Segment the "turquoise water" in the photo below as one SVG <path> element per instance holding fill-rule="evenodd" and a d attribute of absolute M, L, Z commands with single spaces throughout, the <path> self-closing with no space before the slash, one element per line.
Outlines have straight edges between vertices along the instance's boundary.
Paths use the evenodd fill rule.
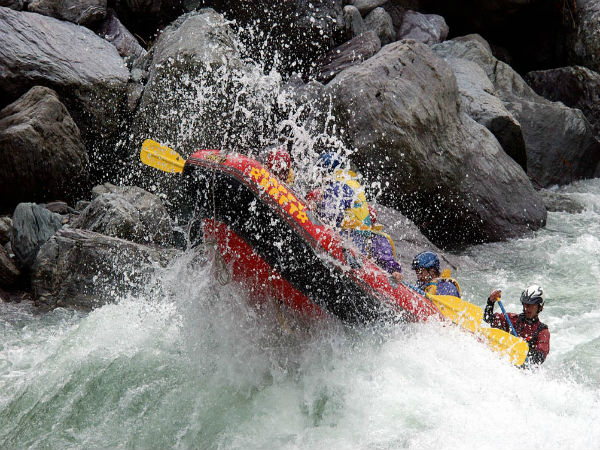
<path fill-rule="evenodd" d="M 492 288 L 501 287 L 506 308 L 517 311 L 519 293 L 529 282 L 543 285 L 548 299 L 542 318 L 552 329 L 551 352 L 543 368 L 533 373 L 517 370 L 467 334 L 454 327 L 433 323 L 355 331 L 330 320 L 308 325 L 288 316 L 289 324 L 300 326 L 289 332 L 281 326 L 272 308 L 252 309 L 233 285 L 222 286 L 212 281 L 210 266 L 202 266 L 192 254 L 185 255 L 154 280 L 168 293 L 164 298 L 129 297 L 86 314 L 59 309 L 41 316 L 28 304 L 0 306 L 0 449 L 36 448 L 327 449 L 464 449 L 468 448 L 503 449 L 525 444 L 528 448 L 596 448 L 600 439 L 600 299 L 600 179 L 573 184 L 560 190 L 586 204 L 582 214 L 550 213 L 547 227 L 528 238 L 470 248 L 463 256 L 474 261 L 475 271 L 457 272 L 467 299 L 482 305 Z"/>

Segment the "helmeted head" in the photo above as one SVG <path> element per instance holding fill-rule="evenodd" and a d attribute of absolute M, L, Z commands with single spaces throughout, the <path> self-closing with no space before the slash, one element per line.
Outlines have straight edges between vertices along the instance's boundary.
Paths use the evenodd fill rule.
<path fill-rule="evenodd" d="M 317 167 L 322 170 L 326 172 L 331 173 L 337 169 L 341 169 L 345 166 L 345 161 L 343 157 L 339 154 L 334 152 L 326 152 L 319 155 L 317 163 Z"/>
<path fill-rule="evenodd" d="M 416 272 L 417 278 L 420 284 L 428 283 L 429 282 L 440 275 L 440 264 L 439 259 L 436 253 L 431 251 L 425 251 L 416 255 L 413 260 L 411 267 Z"/>
<path fill-rule="evenodd" d="M 283 147 L 278 147 L 271 150 L 267 158 L 266 165 L 269 171 L 270 171 L 278 178 L 285 181 L 288 176 L 289 171 L 291 167 L 291 157 L 288 151 Z"/>
<path fill-rule="evenodd" d="M 523 305 L 525 313 L 527 315 L 527 310 L 531 308 L 525 305 L 538 305 L 537 312 L 536 310 L 535 315 L 539 314 L 543 309 L 544 304 L 543 291 L 542 287 L 538 285 L 531 285 L 522 292 L 520 300 Z M 528 315 L 534 315 L 533 311 Z"/>

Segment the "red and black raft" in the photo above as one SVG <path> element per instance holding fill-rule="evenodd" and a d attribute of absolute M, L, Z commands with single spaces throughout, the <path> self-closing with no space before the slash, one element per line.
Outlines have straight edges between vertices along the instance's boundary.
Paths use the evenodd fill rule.
<path fill-rule="evenodd" d="M 433 316 L 439 317 L 439 310 L 426 298 L 402 285 L 396 286 L 388 277 L 387 273 L 338 237 L 335 231 L 321 223 L 308 208 L 305 202 L 286 185 L 271 174 L 258 162 L 245 156 L 213 150 L 200 150 L 191 155 L 184 167 L 185 182 L 197 194 L 195 216 L 203 220 L 205 238 L 214 240 L 234 279 L 243 284 L 250 293 L 258 297 L 273 297 L 290 307 L 308 314 L 319 315 L 325 312 L 349 323 L 369 323 L 381 321 L 423 321 Z"/>

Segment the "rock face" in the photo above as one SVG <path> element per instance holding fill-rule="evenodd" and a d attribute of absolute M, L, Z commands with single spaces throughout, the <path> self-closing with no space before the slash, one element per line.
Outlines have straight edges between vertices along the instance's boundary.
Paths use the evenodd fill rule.
<path fill-rule="evenodd" d="M 383 46 L 395 40 L 396 34 L 391 16 L 383 8 L 379 7 L 373 10 L 365 17 L 364 22 L 365 30 L 371 30 L 375 31 L 379 38 Z"/>
<path fill-rule="evenodd" d="M 23 201 L 33 201 L 38 202 L 63 198 L 74 201 L 88 186 L 88 155 L 80 138 L 78 129 L 65 107 L 59 100 L 55 92 L 50 89 L 42 87 L 35 87 L 19 99 L 0 111 L 0 208 L 8 209 Z"/>
<path fill-rule="evenodd" d="M 402 24 L 397 33 L 396 39 L 412 39 L 429 45 L 439 43 L 445 40 L 448 35 L 449 28 L 443 17 L 435 14 L 422 14 L 408 9 L 403 16 Z"/>
<path fill-rule="evenodd" d="M 576 0 L 576 12 L 578 20 L 578 25 L 572 37 L 572 41 L 570 47 L 571 59 L 574 64 L 579 64 L 584 65 L 597 72 L 600 72 L 600 33 L 597 32 L 600 28 L 600 3 L 596 0 Z"/>
<path fill-rule="evenodd" d="M 13 226 L 14 230 L 11 242 L 12 248 L 18 262 L 27 269 L 31 269 L 40 248 L 54 233 L 62 227 L 62 221 L 60 215 L 53 213 L 46 209 L 38 205 L 30 203 L 20 203 L 14 211 L 13 220 Z"/>
<path fill-rule="evenodd" d="M 331 80 L 341 71 L 351 66 L 359 63 L 369 58 L 378 52 L 381 47 L 381 42 L 378 36 L 372 31 L 368 31 L 350 40 L 344 44 L 330 51 L 322 63 L 322 67 L 317 76 L 318 81 L 325 83 Z"/>
<path fill-rule="evenodd" d="M 501 100 L 497 96 L 493 85 L 482 68 L 475 62 L 460 58 L 447 58 L 446 60 L 455 74 L 460 95 L 461 105 L 469 116 L 492 132 L 506 153 L 510 156 L 526 171 L 527 167 L 527 157 L 524 139 L 520 124 L 506 108 Z"/>
<path fill-rule="evenodd" d="M 62 99 L 80 130 L 84 142 L 91 153 L 104 150 L 112 156 L 106 157 L 107 163 L 114 160 L 114 147 L 110 140 L 120 129 L 125 93 L 129 72 L 114 46 L 84 27 L 34 13 L 18 12 L 5 8 L 0 8 L 0 97 L 14 100 L 34 86 L 41 85 L 54 89 Z M 92 158 L 95 164 L 103 165 L 102 157 Z"/>
<path fill-rule="evenodd" d="M 86 26 L 90 26 L 95 24 L 102 20 L 106 16 L 107 8 L 107 0 L 33 0 L 27 6 L 28 11 L 56 18 L 62 20 Z"/>
<path fill-rule="evenodd" d="M 176 251 L 164 248 L 156 249 L 89 231 L 65 228 L 57 233 L 41 248 L 33 269 L 31 282 L 36 304 L 48 307 L 67 307 L 89 309 L 117 300 L 123 296 L 141 291 L 150 282 L 156 267 L 163 267 L 176 255 Z"/>
<path fill-rule="evenodd" d="M 339 122 L 346 124 L 348 146 L 358 149 L 352 159 L 369 180 L 382 182 L 384 196 L 383 203 L 397 208 L 415 222 L 434 243 L 448 246 L 469 242 L 499 240 L 518 235 L 529 229 L 537 229 L 545 223 L 546 211 L 540 198 L 520 167 L 506 155 L 490 132 L 459 111 L 459 96 L 455 77 L 449 65 L 432 53 L 426 45 L 407 40 L 387 45 L 380 52 L 363 63 L 345 70 L 326 86 L 324 92 L 333 102 L 333 111 Z"/>
<path fill-rule="evenodd" d="M 165 207 L 157 197 L 135 186 L 127 187 L 119 187 L 108 184 L 102 187 L 106 192 L 101 193 L 86 207 L 72 224 L 73 228 L 80 228 L 143 244 L 171 245 L 173 238 L 171 222 Z"/>
<path fill-rule="evenodd" d="M 529 72 L 526 76 L 527 83 L 540 95 L 552 101 L 559 101 L 572 108 L 580 109 L 592 125 L 596 137 L 600 139 L 600 74 L 580 66 L 565 67 L 547 70 Z"/>
<path fill-rule="evenodd" d="M 0 288 L 6 288 L 11 287 L 18 281 L 20 274 L 19 270 L 6 251 L 3 246 L 0 246 Z"/>
<path fill-rule="evenodd" d="M 434 45 L 433 50 L 439 55 L 445 58 L 458 58 L 475 62 L 483 69 L 494 87 L 496 94 L 508 110 L 521 126 L 527 155 L 527 173 L 536 185 L 543 187 L 558 184 L 566 184 L 578 179 L 592 177 L 600 157 L 600 148 L 589 123 L 580 110 L 568 108 L 561 103 L 548 101 L 534 92 L 519 75 L 506 64 L 496 59 L 482 42 L 480 37 L 466 37 Z"/>

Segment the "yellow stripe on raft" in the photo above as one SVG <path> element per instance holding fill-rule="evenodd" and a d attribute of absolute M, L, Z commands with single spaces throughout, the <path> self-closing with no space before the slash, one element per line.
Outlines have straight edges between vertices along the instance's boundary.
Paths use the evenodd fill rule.
<path fill-rule="evenodd" d="M 433 301 L 443 315 L 454 323 L 484 340 L 491 349 L 503 355 L 507 356 L 512 363 L 517 366 L 521 365 L 525 362 L 529 349 L 528 343 L 523 339 L 496 328 L 492 328 L 483 323 L 483 312 L 482 308 L 456 297 L 444 295 L 437 295 L 427 294 L 428 298 Z"/>

